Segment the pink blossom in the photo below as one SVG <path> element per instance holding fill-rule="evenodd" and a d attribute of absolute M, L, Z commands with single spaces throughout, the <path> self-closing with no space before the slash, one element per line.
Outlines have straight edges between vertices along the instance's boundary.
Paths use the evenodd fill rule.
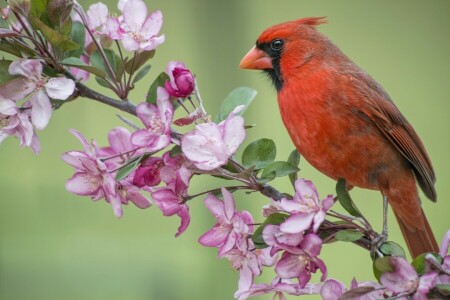
<path fill-rule="evenodd" d="M 171 132 L 170 128 L 173 116 L 173 107 L 169 100 L 169 96 L 164 88 L 159 87 L 157 90 L 157 106 L 147 103 L 143 103 L 139 104 L 136 110 L 138 116 L 146 127 L 146 129 L 139 130 L 132 134 L 131 141 L 135 146 L 142 147 L 146 147 L 147 151 L 155 151 L 160 150 L 168 146 L 171 140 Z"/>
<path fill-rule="evenodd" d="M 183 63 L 178 61 L 172 61 L 168 63 L 166 68 L 166 72 L 169 76 L 170 80 L 165 82 L 165 87 L 170 96 L 178 98 L 184 98 L 190 95 L 194 91 L 195 85 L 195 81 L 194 77 L 191 72 L 187 69 Z"/>
<path fill-rule="evenodd" d="M 359 287 L 371 287 L 374 289 L 371 291 L 369 290 L 368 292 L 352 299 L 357 300 L 374 300 L 387 298 L 392 296 L 392 292 L 388 291 L 384 287 L 377 283 L 373 282 L 362 282 L 358 283 L 354 278 L 351 283 L 350 290 L 355 289 Z M 344 284 L 338 280 L 332 279 L 328 279 L 322 286 L 320 292 L 322 299 L 327 300 L 338 300 L 347 290 Z"/>
<path fill-rule="evenodd" d="M 246 291 L 239 291 L 234 294 L 235 298 L 239 300 L 244 300 L 248 298 L 261 295 L 274 293 L 272 300 L 277 300 L 275 299 L 283 300 L 287 299 L 284 294 L 294 295 L 292 296 L 311 295 L 318 294 L 320 290 L 321 284 L 308 284 L 302 287 L 298 284 L 292 282 L 291 280 L 283 279 L 277 277 L 272 280 L 271 284 L 254 284 Z"/>
<path fill-rule="evenodd" d="M 157 36 L 162 26 L 163 18 L 161 11 L 154 11 L 147 17 L 148 10 L 146 4 L 141 0 L 128 0 L 123 5 L 123 11 L 122 23 L 117 18 L 117 21 L 110 21 L 108 31 L 111 35 L 115 29 L 117 38 L 122 40 L 123 45 L 127 51 L 133 51 L 144 50 L 148 51 L 153 50 L 165 41 L 165 35 Z M 119 27 L 116 26 L 120 23 Z"/>
<path fill-rule="evenodd" d="M 145 186 L 149 186 L 149 187 L 158 185 L 161 181 L 160 174 L 160 170 L 164 163 L 162 158 L 156 157 L 149 157 L 145 159 L 135 171 L 133 182 L 134 185 L 141 188 Z"/>
<path fill-rule="evenodd" d="M 124 165 L 128 161 L 134 157 L 143 154 L 143 149 L 139 149 L 131 143 L 131 134 L 126 128 L 120 127 L 116 127 L 111 130 L 108 135 L 108 139 L 110 146 L 100 148 L 98 154 L 103 160 L 107 166 L 109 170 L 117 169 Z"/>
<path fill-rule="evenodd" d="M 54 99 L 65 100 L 74 92 L 75 84 L 73 80 L 63 77 L 48 78 L 42 76 L 42 65 L 39 60 L 23 59 L 19 59 L 10 63 L 9 70 L 10 75 L 20 75 L 21 77 L 10 81 L 1 86 L 0 91 L 0 96 L 17 101 L 23 99 L 31 94 L 30 105 L 31 103 L 31 119 L 34 126 L 40 130 L 44 129 L 47 125 L 51 116 L 52 108 L 49 97 Z"/>
<path fill-rule="evenodd" d="M 30 121 L 30 118 L 28 114 L 28 108 L 22 113 L 17 107 L 16 103 L 12 100 L 6 99 L 0 96 L 0 144 L 6 137 L 11 136 L 15 136 L 19 139 L 21 148 L 27 146 L 32 148 L 32 149 L 36 154 L 40 152 L 40 144 L 36 134 Z"/>
<path fill-rule="evenodd" d="M 427 295 L 430 290 L 435 286 L 438 273 L 434 272 L 427 273 L 419 277 L 414 268 L 404 259 L 400 257 L 389 257 L 389 261 L 394 270 L 391 272 L 387 272 L 383 273 L 380 279 L 380 283 L 385 287 L 397 294 L 404 293 L 409 295 L 413 295 L 412 299 L 417 300 L 428 299 Z"/>
<path fill-rule="evenodd" d="M 253 223 L 253 219 L 249 213 L 245 211 L 240 213 L 235 210 L 235 203 L 232 195 L 226 188 L 222 187 L 221 189 L 223 197 L 223 201 L 220 200 L 212 194 L 208 195 L 204 201 L 205 205 L 216 218 L 217 224 L 199 238 L 199 243 L 205 246 L 219 248 L 219 256 L 223 256 L 237 245 L 236 244 L 240 242 L 240 239 L 245 238 L 250 232 L 249 224 Z"/>
<path fill-rule="evenodd" d="M 192 173 L 186 168 L 183 165 L 177 172 L 176 180 L 173 185 L 161 188 L 158 189 L 151 194 L 156 204 L 161 210 L 164 216 L 171 216 L 177 214 L 181 220 L 181 224 L 175 236 L 177 237 L 183 233 L 187 228 L 190 222 L 189 208 L 185 202 L 184 198 L 187 194 L 189 183 Z"/>
<path fill-rule="evenodd" d="M 70 151 L 63 154 L 62 159 L 67 163 L 75 168 L 75 174 L 66 183 L 66 189 L 70 192 L 79 195 L 86 196 L 90 196 L 94 201 L 105 198 L 108 203 L 110 203 L 116 216 L 120 218 L 123 215 L 122 204 L 128 204 L 128 201 L 131 201 L 137 206 L 141 208 L 148 208 L 152 203 L 138 192 L 138 188 L 130 184 L 126 180 L 116 183 L 115 178 L 115 173 L 108 170 L 107 166 L 98 155 L 101 151 L 96 145 L 96 143 L 89 144 L 85 138 L 77 130 L 71 130 L 72 134 L 77 137 L 84 147 L 84 151 Z"/>
<path fill-rule="evenodd" d="M 300 285 L 305 286 L 309 281 L 311 277 L 311 273 L 315 273 L 319 268 L 322 273 L 321 281 L 325 280 L 327 275 L 327 270 L 324 262 L 317 257 L 320 253 L 322 244 L 322 240 L 315 234 L 307 234 L 303 239 L 298 248 L 296 248 L 294 252 L 285 251 L 275 267 L 275 271 L 280 278 L 287 279 L 298 278 Z"/>
<path fill-rule="evenodd" d="M 197 125 L 194 131 L 184 135 L 181 141 L 182 150 L 186 157 L 193 162 L 196 167 L 202 170 L 211 170 L 219 167 L 225 164 L 228 160 L 236 151 L 245 138 L 244 119 L 240 116 L 235 115 L 242 107 L 238 107 L 222 122 L 218 124 L 211 122 Z"/>
<path fill-rule="evenodd" d="M 303 233 L 286 233 L 281 231 L 279 225 L 273 225 L 269 224 L 264 227 L 263 233 L 263 237 L 264 241 L 267 245 L 272 246 L 272 253 L 276 252 L 280 250 L 288 250 L 297 247 L 303 239 Z"/>
<path fill-rule="evenodd" d="M 447 273 L 448 274 L 443 274 L 439 275 L 437 279 L 437 283 L 442 284 L 449 284 L 450 286 L 450 255 L 448 255 L 448 253 L 450 242 L 450 230 L 448 230 L 443 239 L 441 243 L 440 251 L 439 253 L 443 259 L 442 267 L 443 271 Z"/>
<path fill-rule="evenodd" d="M 225 256 L 230 262 L 233 268 L 234 269 L 239 271 L 238 293 L 249 290 L 253 283 L 254 276 L 258 276 L 262 273 L 262 268 L 259 262 L 258 257 L 251 249 L 255 249 L 251 239 L 247 239 L 243 238 L 232 249 L 225 254 Z"/>
<path fill-rule="evenodd" d="M 325 218 L 326 212 L 334 203 L 333 196 L 329 195 L 319 203 L 319 197 L 315 187 L 311 181 L 303 179 L 300 179 L 295 182 L 295 188 L 296 192 L 292 200 L 284 198 L 280 201 L 274 201 L 274 205 L 280 210 L 290 213 L 291 215 L 287 220 L 280 225 L 280 230 L 285 233 L 292 233 L 290 234 L 300 233 L 308 229 L 312 226 L 313 232 L 317 232 L 319 227 Z"/>

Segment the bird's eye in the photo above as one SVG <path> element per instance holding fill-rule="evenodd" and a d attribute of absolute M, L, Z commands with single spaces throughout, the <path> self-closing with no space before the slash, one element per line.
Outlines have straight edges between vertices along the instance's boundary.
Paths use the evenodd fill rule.
<path fill-rule="evenodd" d="M 283 40 L 279 39 L 276 39 L 271 42 L 271 46 L 272 50 L 277 51 L 281 50 L 281 48 L 282 48 L 284 44 Z"/>

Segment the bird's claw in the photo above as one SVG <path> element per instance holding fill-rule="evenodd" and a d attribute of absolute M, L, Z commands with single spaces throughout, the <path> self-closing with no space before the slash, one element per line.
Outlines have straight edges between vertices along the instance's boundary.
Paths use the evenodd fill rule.
<path fill-rule="evenodd" d="M 388 233 L 385 231 L 382 232 L 382 233 L 377 236 L 373 241 L 372 239 L 371 252 L 372 256 L 375 256 L 375 254 L 380 257 L 384 256 L 383 255 L 381 251 L 379 250 L 384 243 L 388 240 Z"/>

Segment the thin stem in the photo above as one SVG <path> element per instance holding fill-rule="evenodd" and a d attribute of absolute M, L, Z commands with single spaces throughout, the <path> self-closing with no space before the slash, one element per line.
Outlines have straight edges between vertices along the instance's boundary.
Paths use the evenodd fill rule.
<path fill-rule="evenodd" d="M 131 69 L 129 74 L 128 81 L 126 85 L 126 90 L 129 91 L 130 89 L 131 84 L 131 80 L 133 76 L 135 64 L 136 59 L 137 55 L 138 52 L 134 52 L 134 53 Z"/>
<path fill-rule="evenodd" d="M 207 113 L 204 107 L 203 108 L 203 103 L 199 90 L 196 78 L 195 81 L 195 86 L 193 94 L 195 95 L 198 103 L 200 107 L 201 113 L 202 111 L 202 116 L 205 121 L 209 121 L 207 119 Z"/>
<path fill-rule="evenodd" d="M 105 158 L 103 158 L 99 159 L 103 162 L 114 158 L 121 157 L 121 156 L 130 154 L 131 157 L 135 152 L 139 150 L 141 148 L 137 148 L 135 149 L 134 149 L 124 152 L 110 156 Z"/>
<path fill-rule="evenodd" d="M 122 63 L 124 63 L 124 56 L 122 52 L 122 50 L 118 41 L 119 40 L 115 40 L 115 43 L 117 47 Z M 119 83 L 121 86 L 121 87 L 123 91 L 126 81 L 126 73 L 124 70 L 122 76 L 123 77 L 123 81 L 119 81 Z"/>
<path fill-rule="evenodd" d="M 135 124 L 130 120 L 118 114 L 117 113 L 117 117 L 123 122 L 132 128 L 136 130 L 140 130 L 141 128 Z"/>
<path fill-rule="evenodd" d="M 117 80 L 114 71 L 107 58 L 102 46 L 101 45 L 97 40 L 93 33 L 90 29 L 87 24 L 88 24 L 83 11 L 76 5 L 75 4 L 74 9 L 79 15 L 83 22 L 83 24 L 96 46 L 105 64 L 110 77 L 112 80 L 116 88 L 114 91 L 118 96 L 122 98 L 123 96 L 122 90 L 120 86 L 117 82 Z"/>
<path fill-rule="evenodd" d="M 187 112 L 188 116 L 190 113 L 189 111 L 180 98 L 179 99 L 178 97 L 177 102 L 182 108 L 183 106 L 183 109 Z"/>
<path fill-rule="evenodd" d="M 211 193 L 220 192 L 221 190 L 221 188 L 217 188 L 202 192 L 192 195 L 185 196 L 183 202 L 186 202 L 194 198 L 207 194 Z M 247 186 L 230 186 L 228 187 L 224 187 L 227 189 L 232 190 L 236 191 L 234 190 L 251 189 Z"/>

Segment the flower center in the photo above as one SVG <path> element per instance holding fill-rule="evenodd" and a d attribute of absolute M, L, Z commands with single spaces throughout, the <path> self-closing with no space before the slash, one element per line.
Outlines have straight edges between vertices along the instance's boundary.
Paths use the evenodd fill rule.
<path fill-rule="evenodd" d="M 141 34 L 143 33 L 137 32 L 129 32 L 129 33 L 134 40 L 138 43 L 140 43 L 144 40 L 145 40 L 143 35 Z"/>
<path fill-rule="evenodd" d="M 9 125 L 10 121 L 10 116 L 4 116 L 0 114 L 0 129 L 5 127 Z"/>
<path fill-rule="evenodd" d="M 152 132 L 160 133 L 164 133 L 165 128 L 164 124 L 160 118 L 155 116 L 155 117 L 152 118 L 150 122 L 150 127 Z"/>

